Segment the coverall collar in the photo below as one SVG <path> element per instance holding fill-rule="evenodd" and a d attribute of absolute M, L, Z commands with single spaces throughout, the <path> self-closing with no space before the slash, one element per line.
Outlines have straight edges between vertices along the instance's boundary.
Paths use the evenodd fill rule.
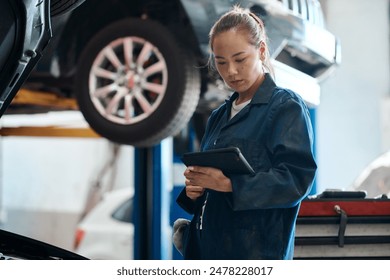
<path fill-rule="evenodd" d="M 269 101 L 276 86 L 275 82 L 274 81 L 269 73 L 265 73 L 265 78 L 261 85 L 260 85 L 252 99 L 251 103 L 249 104 L 267 104 Z M 237 98 L 239 94 L 235 91 L 228 101 L 232 102 Z"/>

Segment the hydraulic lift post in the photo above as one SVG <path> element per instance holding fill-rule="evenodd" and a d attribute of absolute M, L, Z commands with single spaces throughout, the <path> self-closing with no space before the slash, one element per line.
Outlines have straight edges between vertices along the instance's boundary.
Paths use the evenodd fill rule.
<path fill-rule="evenodd" d="M 172 187 L 172 140 L 169 138 L 162 141 L 160 144 L 153 147 L 136 148 L 134 155 L 134 180 L 135 184 L 134 203 L 134 225 L 135 229 L 134 236 L 134 259 L 145 260 L 171 259 L 171 243 L 169 217 L 170 203 L 169 198 L 169 194 Z"/>

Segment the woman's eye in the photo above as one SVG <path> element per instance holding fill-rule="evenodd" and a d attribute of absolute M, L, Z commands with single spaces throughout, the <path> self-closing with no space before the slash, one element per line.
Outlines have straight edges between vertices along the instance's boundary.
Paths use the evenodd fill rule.
<path fill-rule="evenodd" d="M 243 59 L 237 59 L 236 62 L 240 63 L 245 61 L 245 58 L 241 58 Z"/>
<path fill-rule="evenodd" d="M 226 63 L 222 61 L 220 61 L 216 63 L 219 65 L 224 65 Z"/>

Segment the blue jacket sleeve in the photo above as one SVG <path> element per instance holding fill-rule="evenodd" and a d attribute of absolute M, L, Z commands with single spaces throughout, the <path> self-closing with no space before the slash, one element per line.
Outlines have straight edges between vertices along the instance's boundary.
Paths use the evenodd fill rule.
<path fill-rule="evenodd" d="M 299 99 L 289 98 L 277 106 L 273 106 L 268 118 L 269 126 L 269 132 L 265 145 L 271 159 L 271 167 L 267 170 L 259 170 L 254 176 L 244 175 L 232 175 L 231 178 L 233 188 L 232 199 L 232 206 L 234 210 L 241 210 L 294 207 L 309 193 L 314 179 L 317 167 L 313 155 L 313 133 L 308 111 L 305 105 Z"/>

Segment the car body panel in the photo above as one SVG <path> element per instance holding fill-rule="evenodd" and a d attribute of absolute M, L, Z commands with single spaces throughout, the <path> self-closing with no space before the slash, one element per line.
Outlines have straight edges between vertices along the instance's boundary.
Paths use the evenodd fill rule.
<path fill-rule="evenodd" d="M 23 0 L 25 1 L 3 1 L 1 12 L 3 13 L 6 11 L 12 14 L 12 18 L 8 18 L 7 22 L 3 16 L 2 19 L 5 24 L 4 28 L 9 30 L 8 34 L 5 36 L 8 40 L 8 46 L 0 46 L 7 49 L 7 61 L 2 61 L 1 68 L 0 79 L 2 82 L 0 85 L 0 116 L 1 116 L 33 68 L 42 56 L 42 52 L 49 42 L 52 36 L 50 22 L 50 11 L 49 0 L 41 1 L 37 4 L 33 1 Z"/>
<path fill-rule="evenodd" d="M 390 197 L 390 151 L 387 151 L 375 159 L 364 168 L 354 181 L 351 186 L 351 188 L 357 191 L 366 191 L 368 197 L 374 198 L 379 197 Z"/>
<path fill-rule="evenodd" d="M 30 259 L 37 260 L 57 260 L 61 259 L 72 260 L 83 260 L 88 259 L 82 256 L 77 254 L 46 243 L 41 241 L 24 236 L 14 233 L 3 230 L 0 230 L 0 260 Z"/>
<path fill-rule="evenodd" d="M 78 244 L 77 248 L 75 248 L 75 252 L 91 259 L 133 259 L 134 255 L 133 252 L 134 226 L 131 219 L 132 211 L 127 207 L 123 210 L 119 208 L 127 202 L 131 203 L 130 209 L 132 209 L 132 199 L 133 192 L 132 188 L 123 188 L 117 190 L 111 191 L 105 194 L 103 198 L 85 217 L 79 224 L 77 228 L 77 232 L 82 232 L 82 237 Z M 122 217 L 114 217 L 115 214 Z M 122 213 L 117 213 L 118 210 Z M 122 220 L 127 220 L 126 222 Z"/>

